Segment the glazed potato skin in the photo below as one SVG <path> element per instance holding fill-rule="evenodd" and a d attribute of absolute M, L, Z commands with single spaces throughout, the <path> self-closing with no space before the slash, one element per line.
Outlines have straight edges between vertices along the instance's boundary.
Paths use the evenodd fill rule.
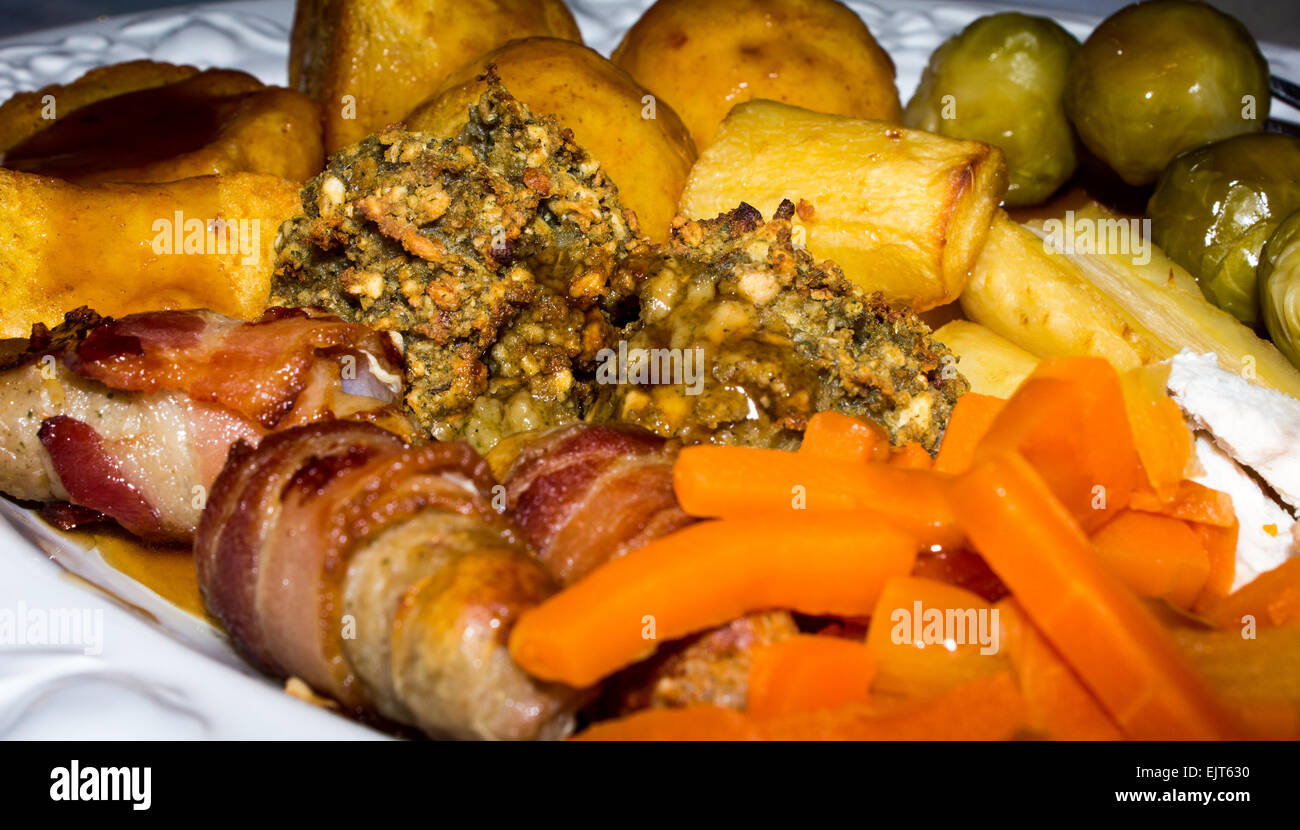
<path fill-rule="evenodd" d="M 707 148 L 724 117 L 738 103 L 757 98 L 776 100 L 821 112 L 900 122 L 901 111 L 892 62 L 857 14 L 835 0 L 659 0 L 635 23 L 614 52 L 611 60 L 674 108 L 691 131 L 698 149 Z"/>
<path fill-rule="evenodd" d="M 881 291 L 887 299 L 923 311 L 951 302 L 961 293 L 985 239 L 995 209 L 1006 189 L 1006 170 L 1001 151 L 983 143 L 953 139 L 878 122 L 828 115 L 769 101 L 751 101 L 738 105 L 728 116 L 713 144 L 701 153 L 682 197 L 681 212 L 694 219 L 712 218 L 745 201 L 770 218 L 783 198 L 800 205 L 793 221 L 810 253 L 819 259 L 831 259 L 865 292 Z"/>
<path fill-rule="evenodd" d="M 35 322 L 54 325 L 66 311 L 86 304 L 107 317 L 158 309 L 206 308 L 248 320 L 264 311 L 275 256 L 273 245 L 280 224 L 299 210 L 297 183 L 259 173 L 201 177 L 163 184 L 121 184 L 81 187 L 60 180 L 0 169 L 0 234 L 7 250 L 0 262 L 0 292 L 7 298 L 0 315 L 0 337 L 26 337 Z M 239 250 L 215 253 L 215 246 L 203 241 L 205 253 L 165 253 L 158 234 L 165 232 L 173 244 L 177 212 L 184 223 L 249 220 L 257 220 L 256 233 L 248 236 L 247 257 Z"/>
<path fill-rule="evenodd" d="M 655 242 L 664 242 L 696 154 L 694 143 L 677 114 L 661 100 L 654 103 L 653 117 L 645 117 L 648 92 L 623 70 L 582 44 L 558 38 L 536 37 L 514 41 L 486 54 L 456 71 L 441 89 L 414 110 L 406 119 L 407 128 L 453 138 L 467 122 L 469 108 L 488 87 L 482 73 L 492 65 L 507 89 L 535 113 L 554 115 L 562 127 L 571 129 L 578 144 L 595 156 L 619 190 L 623 203 L 637 215 L 640 229 Z"/>
<path fill-rule="evenodd" d="M 73 110 L 61 110 L 59 119 L 6 151 L 5 167 L 60 178 L 79 184 L 107 182 L 168 182 L 196 176 L 241 172 L 263 173 L 301 181 L 319 172 L 324 162 L 319 109 L 311 99 L 297 91 L 266 86 L 248 73 L 216 68 L 170 83 L 103 98 Z"/>
<path fill-rule="evenodd" d="M 477 56 L 515 38 L 544 35 L 581 41 L 579 29 L 562 0 L 313 0 L 299 0 L 290 40 L 289 85 L 310 95 L 322 108 L 326 152 L 331 153 L 403 118 L 413 105 L 439 87 L 452 72 Z"/>
<path fill-rule="evenodd" d="M 181 81 L 199 74 L 198 68 L 144 60 L 137 60 L 93 69 L 69 84 L 50 85 L 35 91 L 20 92 L 0 105 L 0 153 L 4 153 L 68 113 L 98 101 L 131 92 Z M 52 96 L 54 119 L 47 118 L 47 96 Z"/>

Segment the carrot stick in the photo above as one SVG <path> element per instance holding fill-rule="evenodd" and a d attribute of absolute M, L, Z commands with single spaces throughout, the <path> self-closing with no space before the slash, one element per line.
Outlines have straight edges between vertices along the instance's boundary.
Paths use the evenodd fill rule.
<path fill-rule="evenodd" d="M 866 641 L 876 658 L 876 676 L 872 691 L 914 698 L 932 697 L 980 676 L 1007 671 L 1009 667 L 1001 651 L 992 605 L 976 594 L 953 585 L 914 576 L 892 578 L 885 583 L 872 615 Z"/>
<path fill-rule="evenodd" d="M 893 449 L 887 462 L 891 465 L 907 469 L 930 470 L 933 466 L 933 459 L 925 448 L 917 442 L 912 441 Z"/>
<path fill-rule="evenodd" d="M 826 458 L 859 462 L 888 460 L 890 453 L 890 444 L 888 435 L 884 428 L 873 421 L 832 411 L 822 411 L 814 414 L 809 420 L 798 452 Z"/>
<path fill-rule="evenodd" d="M 1193 523 L 1189 525 L 1201 540 L 1209 562 L 1209 571 L 1204 588 L 1193 605 L 1194 610 L 1201 612 L 1229 595 L 1235 580 L 1236 554 L 1239 529 L 1238 523 L 1234 520 L 1229 527 L 1220 527 L 1209 524 Z"/>
<path fill-rule="evenodd" d="M 1176 606 L 1189 609 L 1205 587 L 1210 571 L 1210 561 L 1200 536 L 1183 521 L 1159 515 L 1126 510 L 1092 536 L 1092 543 L 1098 555 L 1121 581 L 1140 596 L 1166 599 Z"/>
<path fill-rule="evenodd" d="M 958 399 L 950 417 L 933 469 L 940 472 L 954 474 L 966 471 L 971 465 L 978 445 L 1006 403 L 1004 399 L 972 392 L 968 392 Z"/>
<path fill-rule="evenodd" d="M 1028 460 L 1085 530 L 1095 530 L 1126 506 L 1140 475 L 1140 462 L 1133 441 L 1119 376 L 1105 359 L 1072 357 L 1045 359 L 1007 402 L 976 451 L 976 462 L 1002 452 L 1015 451 Z"/>
<path fill-rule="evenodd" d="M 1121 375 L 1122 390 L 1136 449 L 1144 470 L 1146 482 L 1162 500 L 1170 499 L 1177 493 L 1192 454 L 1192 435 L 1184 420 L 1181 409 L 1168 396 L 1165 389 L 1170 369 L 1166 366 L 1136 368 Z"/>
<path fill-rule="evenodd" d="M 943 477 L 928 471 L 908 470 L 883 464 L 846 462 L 797 453 L 733 446 L 694 446 L 681 450 L 673 469 L 675 493 L 684 511 L 698 517 L 798 516 L 806 513 L 861 512 L 863 521 L 892 523 L 914 535 L 923 546 L 956 547 L 962 539 L 943 494 Z"/>
<path fill-rule="evenodd" d="M 799 741 L 822 740 L 999 740 L 1011 737 L 1024 725 L 1024 704 L 1008 671 L 975 680 L 936 698 L 884 713 L 869 703 L 768 718 L 754 718 L 735 711 L 712 706 L 700 706 L 681 709 L 649 709 L 621 719 L 598 723 L 577 736 L 576 740 L 690 741 L 695 740 L 778 740 Z"/>
<path fill-rule="evenodd" d="M 753 654 L 748 677 L 747 713 L 762 718 L 834 707 L 867 700 L 875 670 L 875 658 L 870 649 L 861 642 L 832 636 L 799 635 L 756 648 Z"/>
<path fill-rule="evenodd" d="M 1259 575 L 1255 579 L 1227 597 L 1210 605 L 1202 614 L 1220 628 L 1239 628 L 1244 625 L 1243 618 L 1252 617 L 1258 627 L 1283 625 L 1300 621 L 1300 557 L 1292 557 L 1276 568 Z"/>
<path fill-rule="evenodd" d="M 1045 736 L 1061 740 L 1115 740 L 1124 737 L 1118 727 L 1098 701 L 1025 615 L 1018 602 L 1010 597 L 999 602 L 996 607 L 1003 632 L 1003 646 L 1009 658 L 1025 703 L 1029 728 Z"/>
<path fill-rule="evenodd" d="M 1069 513 L 1027 461 L 1012 452 L 982 462 L 951 484 L 949 500 L 973 544 L 1012 591 L 1034 623 L 1093 692 L 1129 736 L 1151 738 L 1223 738 L 1239 733 L 1239 727 L 1217 701 L 1148 609 L 1108 572 Z"/>
<path fill-rule="evenodd" d="M 522 614 L 509 639 L 510 653 L 522 668 L 537 677 L 583 687 L 653 653 L 658 642 L 679 638 L 761 609 L 786 608 L 814 615 L 857 616 L 869 614 L 886 579 L 910 572 L 916 558 L 916 539 L 887 525 L 865 523 L 853 513 L 771 519 L 725 520 L 696 524 L 660 538 L 593 571 L 590 575 Z"/>
<path fill-rule="evenodd" d="M 1231 495 L 1211 489 L 1191 480 L 1182 480 L 1172 493 L 1163 498 L 1148 486 L 1140 486 L 1133 492 L 1129 505 L 1129 509 L 1169 516 L 1187 521 L 1227 528 L 1234 526 L 1237 521 Z"/>

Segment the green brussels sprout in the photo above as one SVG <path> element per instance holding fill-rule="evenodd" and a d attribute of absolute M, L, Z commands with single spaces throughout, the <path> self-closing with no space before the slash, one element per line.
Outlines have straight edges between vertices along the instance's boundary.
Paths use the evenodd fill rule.
<path fill-rule="evenodd" d="M 1294 365 L 1300 368 L 1300 211 L 1296 211 L 1276 227 L 1261 251 L 1258 277 L 1262 316 L 1268 332 L 1275 345 Z"/>
<path fill-rule="evenodd" d="M 1126 7 L 1105 20 L 1085 42 L 1075 56 L 1066 97 L 1066 109 L 1083 144 L 1130 185 L 1141 186 L 1154 182 L 1164 167 L 1180 152 L 1231 136 L 1262 131 L 1269 112 L 1270 98 L 1268 65 L 1248 31 L 1237 20 L 1203 3 L 1184 0 L 1154 0 Z"/>
<path fill-rule="evenodd" d="M 1010 179 L 1005 201 L 1008 205 L 1027 205 L 1044 201 L 1071 176 L 1077 165 L 1073 134 L 1064 110 L 1063 98 L 1071 57 L 1080 45 L 1072 35 L 1050 19 L 1014 13 L 1003 13 L 979 18 L 940 46 L 931 56 L 917 90 L 906 107 L 903 119 L 908 126 L 957 138 L 977 140 L 1001 147 L 1006 157 Z"/>
<path fill-rule="evenodd" d="M 1148 205 L 1153 239 L 1169 256 L 1195 276 L 1208 300 L 1254 328 L 1259 326 L 1257 271 L 1260 249 L 1281 220 L 1300 208 L 1300 139 L 1272 132 L 1235 137 L 1184 153 L 1172 162 L 1162 175 Z"/>

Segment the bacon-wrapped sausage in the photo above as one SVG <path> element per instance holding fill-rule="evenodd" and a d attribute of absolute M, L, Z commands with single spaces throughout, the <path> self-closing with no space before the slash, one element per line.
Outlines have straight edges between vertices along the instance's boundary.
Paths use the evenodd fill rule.
<path fill-rule="evenodd" d="M 197 534 L 195 552 L 201 588 L 207 604 L 241 646 L 265 669 L 282 676 L 297 676 L 355 711 L 375 711 L 396 722 L 415 725 L 433 736 L 512 739 L 561 738 L 571 732 L 582 692 L 532 680 L 512 662 L 505 643 L 518 615 L 553 592 L 555 583 L 510 522 L 491 505 L 495 482 L 485 461 L 464 443 L 437 443 L 414 447 L 371 425 L 332 420 L 269 435 L 255 448 L 237 444 L 215 485 Z"/>
<path fill-rule="evenodd" d="M 256 442 L 269 431 L 333 416 L 375 420 L 391 428 L 410 427 L 396 405 L 401 389 L 401 362 L 387 336 L 333 317 L 300 310 L 271 309 L 257 322 L 247 323 L 205 311 L 163 311 L 110 319 L 79 308 L 52 331 L 38 325 L 22 352 L 0 365 L 0 491 L 22 500 L 71 503 L 82 509 L 61 514 L 79 519 L 109 517 L 142 538 L 190 540 L 207 493 L 234 441 Z"/>

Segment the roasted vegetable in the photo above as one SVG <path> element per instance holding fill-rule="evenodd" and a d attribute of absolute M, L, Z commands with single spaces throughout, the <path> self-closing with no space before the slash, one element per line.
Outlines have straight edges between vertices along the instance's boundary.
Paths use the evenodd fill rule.
<path fill-rule="evenodd" d="M 966 320 L 953 320 L 934 331 L 934 339 L 948 347 L 959 359 L 957 367 L 970 384 L 970 391 L 1001 398 L 1008 398 L 1039 362 L 1035 356 L 983 326 Z"/>
<path fill-rule="evenodd" d="M 316 99 L 324 116 L 325 147 L 330 154 L 402 118 L 414 104 L 436 91 L 451 73 L 472 59 L 517 37 L 552 36 L 581 41 L 579 30 L 563 0 L 351 0 L 301 0 L 296 5 L 289 55 L 289 84 Z"/>
<path fill-rule="evenodd" d="M 279 226 L 298 209 L 298 184 L 272 176 L 248 173 L 197 177 L 164 184 L 122 184 L 81 187 L 60 180 L 0 169 L 0 237 L 7 247 L 0 269 L 0 292 L 6 300 L 0 312 L 0 337 L 25 337 L 35 322 L 55 324 L 66 311 L 84 304 L 113 317 L 141 311 L 202 308 L 249 320 L 265 309 L 275 255 L 273 247 Z"/>
<path fill-rule="evenodd" d="M 1138 266 L 1129 255 L 1097 253 L 1052 254 L 1045 240 L 999 212 L 960 303 L 967 316 L 1041 358 L 1053 355 L 1089 355 L 1105 357 L 1122 370 L 1160 361 L 1187 347 L 1199 353 L 1215 353 L 1224 367 L 1274 389 L 1300 397 L 1300 374 L 1281 353 L 1233 318 L 1204 299 L 1191 276 L 1153 246 L 1148 263 Z M 1100 221 L 1116 219 L 1091 206 L 1075 216 L 1075 227 L 1099 227 Z"/>
<path fill-rule="evenodd" d="M 899 122 L 901 111 L 892 62 L 857 14 L 834 0 L 657 0 L 627 32 L 611 60 L 677 111 L 691 132 L 699 150 L 709 144 L 730 108 L 752 99 L 770 99 L 829 113 Z"/>
<path fill-rule="evenodd" d="M 907 126 L 958 138 L 979 140 L 1000 147 L 1006 155 L 1009 179 L 1005 202 L 1010 205 L 1034 204 L 1047 198 L 1071 176 L 1077 164 L 1072 130 L 1064 110 L 1063 98 L 1070 61 L 1079 44 L 1072 35 L 1050 19 L 1014 13 L 1004 13 L 979 18 L 934 51 L 903 117 Z"/>
<path fill-rule="evenodd" d="M 682 198 L 682 212 L 697 219 L 712 218 L 746 201 L 770 218 L 785 198 L 798 203 L 793 238 L 819 259 L 832 258 L 849 279 L 868 292 L 880 291 L 890 300 L 923 310 L 948 303 L 959 295 L 987 234 L 990 218 L 1005 189 L 1005 167 L 1000 149 L 978 142 L 956 140 L 878 122 L 823 114 L 769 101 L 752 101 L 736 106 L 695 166 Z"/>
<path fill-rule="evenodd" d="M 166 182 L 204 175 L 241 172 L 266 173 L 301 182 L 318 172 L 324 163 L 320 111 L 313 101 L 298 91 L 266 86 L 249 74 L 233 70 L 211 69 L 181 79 L 90 101 L 76 108 L 57 97 L 56 119 L 44 122 L 44 127 L 4 150 L 3 163 L 7 168 L 88 184 L 104 182 Z M 182 73 L 187 68 L 156 65 L 159 77 Z M 77 100 L 94 96 L 86 92 L 68 97 Z M 21 119 L 22 102 L 12 107 Z M 10 108 L 9 102 L 0 111 L 0 121 Z"/>
<path fill-rule="evenodd" d="M 583 44 L 550 36 L 520 39 L 485 54 L 458 70 L 437 93 L 418 106 L 405 120 L 408 129 L 450 138 L 458 134 L 469 119 L 469 110 L 488 86 L 487 68 L 491 65 L 509 92 L 538 115 L 554 115 L 563 127 L 571 129 L 578 144 L 588 150 L 615 184 L 625 205 L 636 214 L 641 230 L 655 242 L 666 242 L 669 226 L 696 155 L 694 143 L 678 115 L 662 100 L 651 111 L 646 102 L 647 91 L 625 72 Z"/>
<path fill-rule="evenodd" d="M 1177 158 L 1164 172 L 1148 206 L 1154 242 L 1196 277 L 1209 300 L 1247 324 L 1259 328 L 1259 308 L 1256 281 L 1260 249 L 1283 218 L 1300 208 L 1300 138 L 1270 133 L 1233 138 L 1191 151 Z"/>
<path fill-rule="evenodd" d="M 1261 252 L 1258 276 L 1262 317 L 1271 338 L 1280 351 L 1300 368 L 1300 211 L 1296 211 L 1279 225 L 1269 238 Z"/>
<path fill-rule="evenodd" d="M 1268 66 L 1249 32 L 1235 19 L 1206 4 L 1184 0 L 1155 0 L 1127 6 L 1103 22 L 1087 39 L 1073 61 L 1066 101 L 1067 111 L 1082 141 L 1131 186 L 1153 183 L 1168 162 L 1183 151 L 1235 135 L 1261 131 L 1268 116 L 1270 100 Z"/>

